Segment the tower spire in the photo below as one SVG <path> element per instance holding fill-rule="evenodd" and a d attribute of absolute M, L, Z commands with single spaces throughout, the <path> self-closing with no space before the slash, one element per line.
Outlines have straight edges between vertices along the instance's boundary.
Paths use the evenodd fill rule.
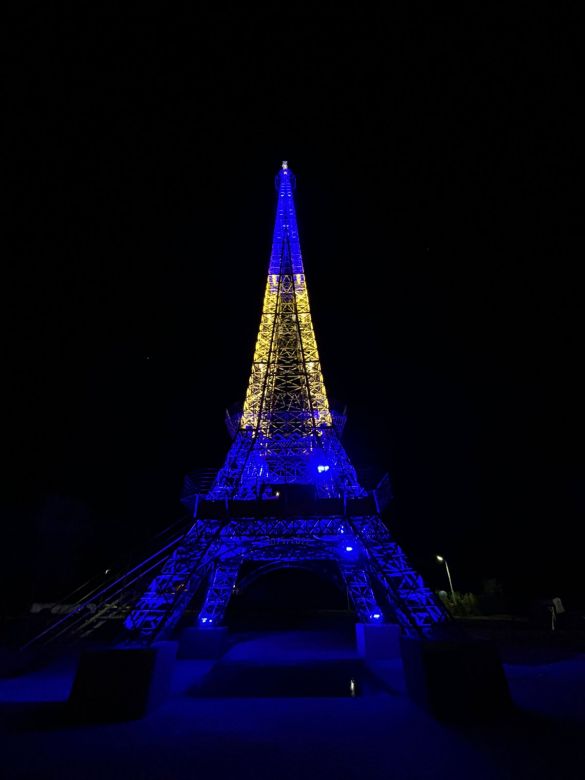
<path fill-rule="evenodd" d="M 283 270 L 283 261 L 290 262 L 291 273 L 304 274 L 297 224 L 293 193 L 296 186 L 296 181 L 293 173 L 289 167 L 287 161 L 283 161 L 275 180 L 275 186 L 278 194 L 271 256 L 268 274 L 280 274 Z"/>

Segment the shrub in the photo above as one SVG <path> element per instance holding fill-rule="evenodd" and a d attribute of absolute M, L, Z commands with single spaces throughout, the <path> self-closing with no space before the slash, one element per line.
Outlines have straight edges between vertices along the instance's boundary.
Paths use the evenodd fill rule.
<path fill-rule="evenodd" d="M 452 615 L 460 617 L 467 617 L 481 614 L 477 597 L 471 593 L 467 593 L 463 594 L 456 591 L 453 595 L 444 591 L 439 591 L 437 595 L 445 605 Z"/>

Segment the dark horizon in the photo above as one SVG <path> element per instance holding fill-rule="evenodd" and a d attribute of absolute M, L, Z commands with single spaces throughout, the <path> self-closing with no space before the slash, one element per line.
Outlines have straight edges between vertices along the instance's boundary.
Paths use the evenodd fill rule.
<path fill-rule="evenodd" d="M 584 511 L 582 324 L 578 268 L 582 247 L 582 134 L 574 107 L 580 103 L 573 64 L 579 42 L 568 26 L 563 48 L 548 25 L 466 28 L 444 22 L 436 35 L 354 13 L 331 19 L 292 20 L 289 38 L 255 40 L 252 18 L 235 13 L 202 25 L 96 18 L 88 24 L 24 22 L 14 39 L 9 152 L 5 327 L 9 399 L 5 409 L 5 462 L 0 508 L 3 528 L 3 610 L 52 597 L 124 556 L 178 517 L 182 477 L 193 468 L 221 465 L 230 443 L 222 422 L 225 408 L 243 399 L 259 320 L 275 210 L 273 180 L 282 159 L 288 160 L 297 178 L 296 207 L 312 312 L 329 397 L 349 404 L 345 446 L 354 464 L 390 472 L 395 497 L 388 523 L 431 587 L 446 588 L 445 571 L 433 561 L 436 552 L 448 558 L 456 589 L 480 591 L 483 579 L 496 578 L 510 598 L 561 597 L 568 606 L 584 607 L 577 528 Z M 278 93 L 284 79 L 287 101 Z"/>

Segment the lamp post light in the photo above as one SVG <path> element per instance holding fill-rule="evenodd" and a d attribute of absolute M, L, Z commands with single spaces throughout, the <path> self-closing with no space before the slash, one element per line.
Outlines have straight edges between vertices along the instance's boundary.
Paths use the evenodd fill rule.
<path fill-rule="evenodd" d="M 436 560 L 440 563 L 444 563 L 446 570 L 447 574 L 453 602 L 455 602 L 455 594 L 453 586 L 450 572 L 448 564 L 446 559 L 440 555 L 436 555 Z"/>

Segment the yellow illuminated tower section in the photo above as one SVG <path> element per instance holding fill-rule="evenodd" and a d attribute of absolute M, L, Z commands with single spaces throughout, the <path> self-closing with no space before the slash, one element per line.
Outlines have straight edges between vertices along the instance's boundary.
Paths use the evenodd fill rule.
<path fill-rule="evenodd" d="M 280 434 L 305 436 L 314 434 L 332 423 L 311 316 L 308 293 L 299 242 L 293 196 L 294 178 L 285 161 L 277 178 L 278 203 L 271 258 L 265 292 L 263 308 L 250 379 L 241 420 L 241 428 L 272 437 Z"/>

